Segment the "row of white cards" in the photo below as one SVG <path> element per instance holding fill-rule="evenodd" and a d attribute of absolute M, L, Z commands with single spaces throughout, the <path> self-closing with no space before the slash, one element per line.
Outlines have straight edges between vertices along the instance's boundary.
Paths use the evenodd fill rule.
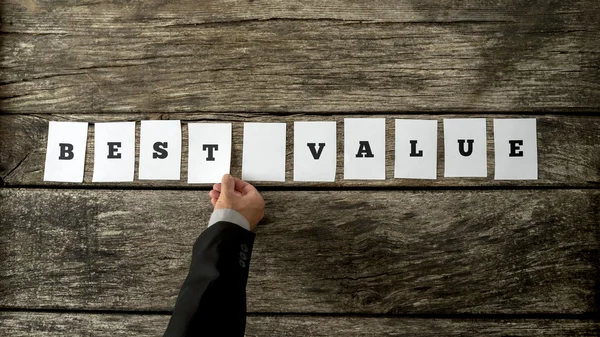
<path fill-rule="evenodd" d="M 535 119 L 494 119 L 495 179 L 537 179 L 537 140 Z M 294 122 L 294 181 L 331 182 L 335 180 L 337 156 L 336 122 Z M 385 179 L 385 135 L 385 118 L 346 118 L 344 122 L 344 179 Z M 437 179 L 437 150 L 438 120 L 395 119 L 395 178 Z M 479 118 L 471 119 L 443 119 L 445 166 L 444 177 L 487 177 L 487 153 L 486 120 Z M 244 123 L 242 178 L 249 181 L 285 181 L 286 143 L 286 123 Z M 188 183 L 210 183 L 219 182 L 223 174 L 230 172 L 232 140 L 232 127 L 230 123 L 189 123 Z M 182 131 L 180 121 L 141 121 L 138 179 L 143 180 L 180 180 Z M 95 123 L 93 182 L 125 182 L 134 180 L 135 162 L 135 122 Z M 88 123 L 84 122 L 50 122 L 49 129 L 44 181 L 83 182 Z"/>

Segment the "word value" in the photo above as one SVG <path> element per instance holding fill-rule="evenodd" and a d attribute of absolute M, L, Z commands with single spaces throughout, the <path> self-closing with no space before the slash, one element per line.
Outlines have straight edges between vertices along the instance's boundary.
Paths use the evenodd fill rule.
<path fill-rule="evenodd" d="M 438 136 L 438 120 L 395 119 L 395 163 L 394 178 L 419 179 L 437 179 Z M 535 119 L 494 119 L 495 179 L 537 179 L 537 139 Z M 336 122 L 294 122 L 294 181 L 335 182 L 337 159 Z M 385 179 L 385 156 L 386 146 L 385 118 L 346 118 L 344 122 L 344 179 Z M 444 177 L 487 177 L 486 119 L 474 118 L 470 119 L 443 119 L 444 149 Z M 232 140 L 232 128 L 230 123 L 188 123 L 188 183 L 217 183 L 223 174 L 230 172 Z M 286 143 L 286 123 L 244 123 L 242 178 L 251 181 L 285 181 Z M 180 180 L 182 131 L 180 121 L 141 121 L 139 156 L 139 180 Z M 125 182 L 134 180 L 136 147 L 135 122 L 95 123 L 93 182 Z M 44 180 L 63 182 L 83 182 L 88 126 L 85 122 L 50 122 L 49 129 Z"/>

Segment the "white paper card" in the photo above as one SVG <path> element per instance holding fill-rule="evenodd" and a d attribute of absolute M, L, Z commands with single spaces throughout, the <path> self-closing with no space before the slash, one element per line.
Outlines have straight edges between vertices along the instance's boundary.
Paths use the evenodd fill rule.
<path fill-rule="evenodd" d="M 134 180 L 135 160 L 135 122 L 112 122 L 108 123 L 94 123 L 94 159 L 93 182 L 125 182 Z"/>
<path fill-rule="evenodd" d="M 139 179 L 146 180 L 180 180 L 181 154 L 181 124 L 179 120 L 160 120 L 158 121 L 141 121 L 140 146 L 139 171 Z"/>
<path fill-rule="evenodd" d="M 537 134 L 536 127 L 536 119 L 494 119 L 495 169 L 495 179 L 500 180 L 534 180 L 538 179 Z"/>
<path fill-rule="evenodd" d="M 344 179 L 385 179 L 385 118 L 346 118 L 344 121 Z"/>
<path fill-rule="evenodd" d="M 336 146 L 336 122 L 294 122 L 294 181 L 331 182 L 335 181 L 337 155 Z"/>
<path fill-rule="evenodd" d="M 232 138 L 232 127 L 231 123 L 210 124 L 206 123 L 190 123 L 188 126 L 189 150 L 188 161 L 188 183 L 216 183 L 221 181 L 223 175 L 230 173 L 231 152 Z"/>
<path fill-rule="evenodd" d="M 50 122 L 49 124 L 48 138 L 44 174 L 44 181 L 63 182 L 83 182 L 85 158 L 87 142 L 88 122 Z"/>
<path fill-rule="evenodd" d="M 250 181 L 276 181 L 281 182 L 285 181 L 286 140 L 286 123 L 244 123 L 243 150 L 242 179 Z"/>
<path fill-rule="evenodd" d="M 483 118 L 472 118 L 468 119 L 444 119 L 445 174 L 445 177 L 487 177 L 487 163 L 486 120 Z"/>
<path fill-rule="evenodd" d="M 437 120 L 425 120 L 395 119 L 395 178 L 430 179 L 437 179 L 437 130 L 438 124 Z"/>

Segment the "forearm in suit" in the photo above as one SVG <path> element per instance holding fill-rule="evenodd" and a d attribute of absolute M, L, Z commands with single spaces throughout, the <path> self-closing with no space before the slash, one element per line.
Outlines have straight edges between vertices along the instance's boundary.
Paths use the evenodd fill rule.
<path fill-rule="evenodd" d="M 246 317 L 246 287 L 249 265 L 255 234 L 230 222 L 221 221 L 214 224 L 204 231 L 195 242 L 192 253 L 192 260 L 189 273 L 181 289 L 170 321 L 164 336 L 169 337 L 192 336 L 244 336 Z"/>

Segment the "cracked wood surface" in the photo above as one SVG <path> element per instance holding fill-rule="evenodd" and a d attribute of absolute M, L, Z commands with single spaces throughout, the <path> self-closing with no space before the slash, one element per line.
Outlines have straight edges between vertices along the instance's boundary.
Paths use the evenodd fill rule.
<path fill-rule="evenodd" d="M 461 319 L 380 318 L 366 317 L 326 317 L 286 315 L 278 316 L 249 316 L 247 320 L 246 336 L 250 337 L 343 336 L 395 336 L 440 337 L 489 336 L 493 337 L 508 336 L 584 336 L 597 337 L 600 329 L 600 323 L 587 319 L 569 321 L 546 319 L 531 319 L 527 320 L 511 319 L 496 320 L 492 319 L 473 320 Z M 15 337 L 26 337 L 51 336 L 63 334 L 73 335 L 114 337 L 123 336 L 161 336 L 169 319 L 169 315 L 131 315 L 80 313 L 48 313 L 0 312 L 0 334 Z"/>
<path fill-rule="evenodd" d="M 494 181 L 493 118 L 515 118 L 509 115 L 418 115 L 408 117 L 404 115 L 382 115 L 377 117 L 387 118 L 386 150 L 387 180 L 379 181 L 355 181 L 343 179 L 343 117 L 374 117 L 365 115 L 310 116 L 301 114 L 286 116 L 241 113 L 237 114 L 216 113 L 188 114 L 122 114 L 100 115 L 0 115 L 0 176 L 6 186 L 138 186 L 197 188 L 197 184 L 187 184 L 187 163 L 188 153 L 187 122 L 233 122 L 232 175 L 241 176 L 243 133 L 243 122 L 287 122 L 287 135 L 286 183 L 262 182 L 258 186 L 319 186 L 323 187 L 382 186 L 408 187 L 489 186 L 545 186 L 596 187 L 600 185 L 600 117 L 536 116 L 520 115 L 516 117 L 537 117 L 538 142 L 539 180 L 529 181 Z M 183 119 L 182 177 L 180 181 L 136 181 L 129 183 L 92 183 L 93 159 L 93 126 L 90 126 L 84 184 L 62 184 L 42 181 L 45 159 L 48 121 L 68 120 L 93 122 L 156 119 Z M 293 181 L 293 122 L 302 120 L 332 120 L 338 123 L 337 146 L 338 156 L 336 183 L 309 183 Z M 487 117 L 488 159 L 488 177 L 483 179 L 463 178 L 443 178 L 444 163 L 442 118 Z M 422 118 L 438 120 L 438 180 L 394 179 L 394 118 Z M 136 139 L 139 153 L 139 125 Z"/>
<path fill-rule="evenodd" d="M 146 0 L 124 5 L 106 0 L 75 5 L 70 1 L 7 1 L 2 4 L 2 61 L 0 65 L 0 110 L 7 113 L 226 112 L 297 112 L 330 113 L 455 111 L 460 112 L 543 112 L 550 111 L 597 112 L 600 105 L 600 44 L 599 4 L 597 0 L 565 1 L 478 1 L 458 4 L 454 1 L 413 0 L 372 2 L 338 1 L 324 3 L 315 0 L 301 3 L 284 1 L 230 1 L 208 2 Z"/>
<path fill-rule="evenodd" d="M 474 314 L 598 314 L 600 190 L 523 190 L 519 191 L 334 191 L 264 191 L 267 208 L 265 221 L 259 224 L 248 285 L 248 309 L 250 313 Z M 0 307 L 93 310 L 167 311 L 172 309 L 180 286 L 187 272 L 192 244 L 206 223 L 211 211 L 207 193 L 197 191 L 0 189 Z"/>

